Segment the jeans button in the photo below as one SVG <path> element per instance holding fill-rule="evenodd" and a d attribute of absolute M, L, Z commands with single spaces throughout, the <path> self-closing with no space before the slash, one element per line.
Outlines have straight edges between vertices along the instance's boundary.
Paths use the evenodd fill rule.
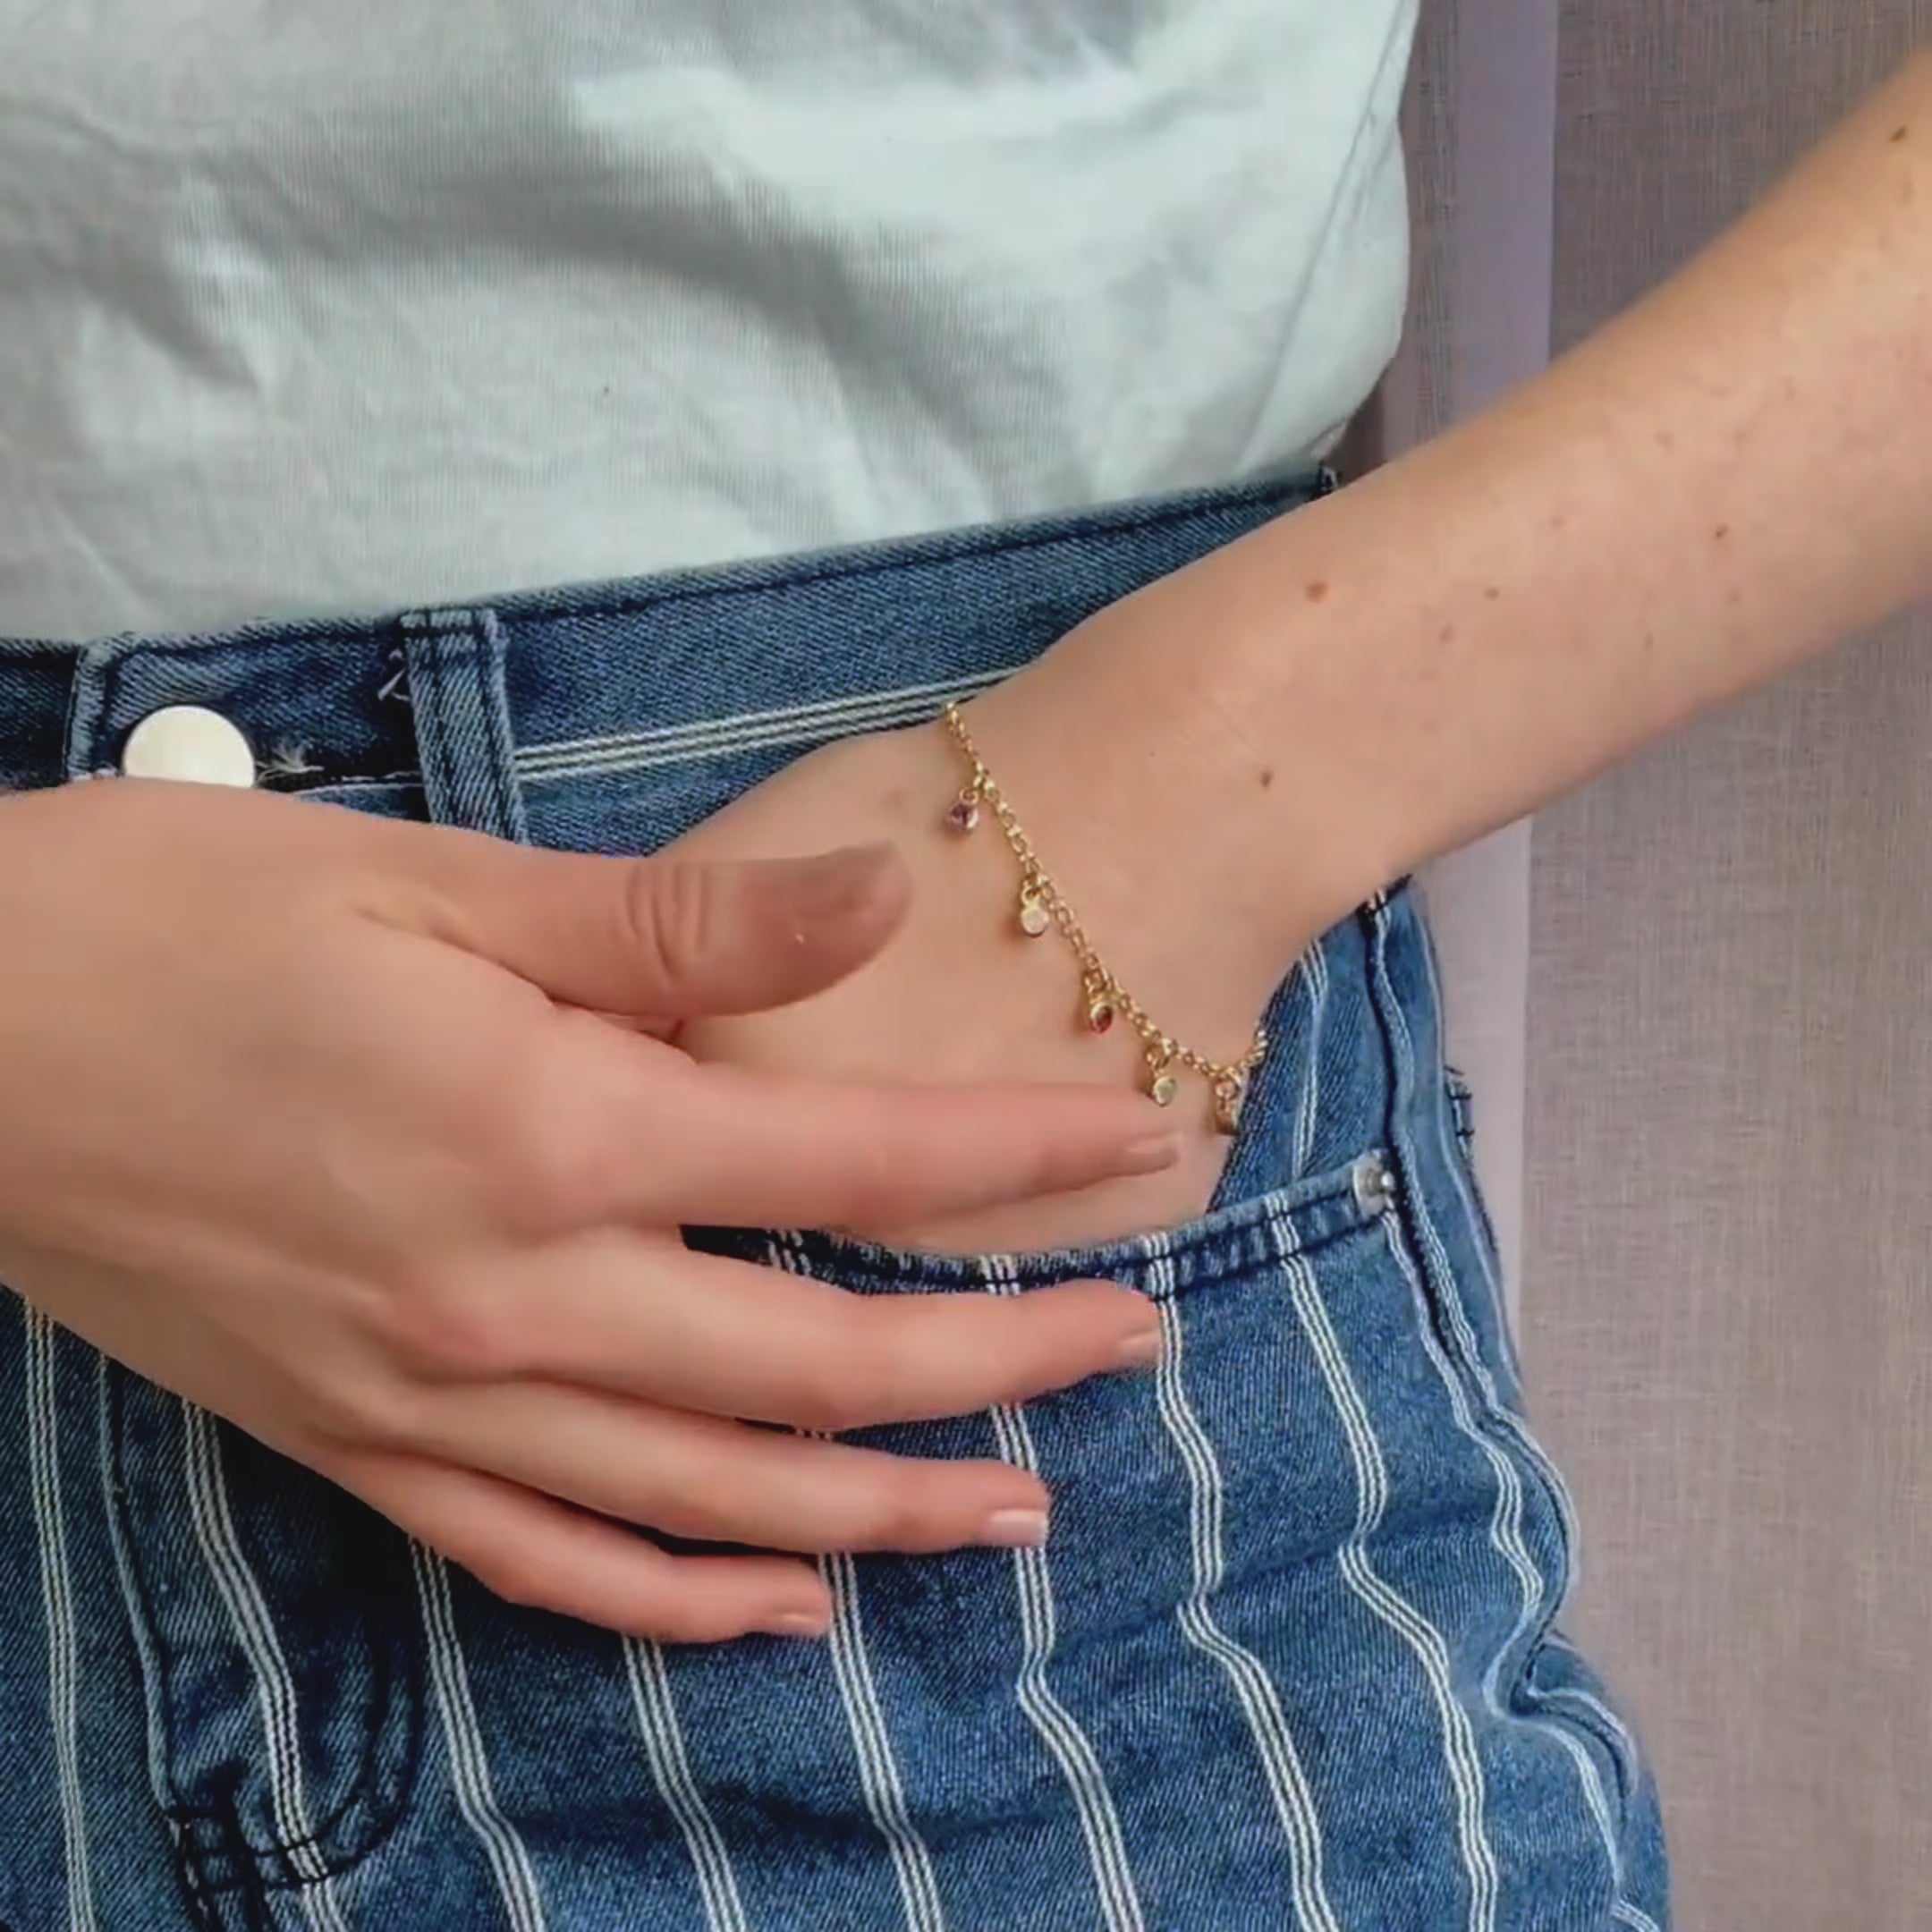
<path fill-rule="evenodd" d="M 141 720 L 129 735 L 122 754 L 120 771 L 126 776 L 193 782 L 240 788 L 253 787 L 257 776 L 254 752 L 245 734 L 230 720 L 216 711 L 195 706 L 174 706 L 157 710 Z"/>

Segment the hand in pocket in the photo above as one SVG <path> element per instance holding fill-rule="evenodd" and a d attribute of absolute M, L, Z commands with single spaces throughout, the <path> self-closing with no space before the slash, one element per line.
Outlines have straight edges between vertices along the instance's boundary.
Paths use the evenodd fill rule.
<path fill-rule="evenodd" d="M 1033 1478 L 997 1464 L 924 1464 L 789 1434 L 971 1411 L 1147 1359 L 1157 1326 L 1140 1297 L 1101 1284 L 1006 1303 L 975 1295 L 879 1301 L 684 1250 L 681 1225 L 881 1222 L 953 1214 L 1170 1161 L 1158 1114 L 1127 1091 L 884 1088 L 699 1065 L 660 1036 L 699 1013 L 742 1012 L 803 997 L 838 979 L 884 945 L 905 910 L 905 874 L 877 851 L 764 866 L 565 857 L 255 793 L 106 780 L 0 802 L 0 1280 L 106 1352 L 334 1479 L 510 1597 L 639 1633 L 691 1640 L 818 1625 L 826 1604 L 811 1567 L 780 1555 L 674 1555 L 623 1526 L 775 1550 L 928 1549 L 1036 1536 L 1046 1497 Z"/>

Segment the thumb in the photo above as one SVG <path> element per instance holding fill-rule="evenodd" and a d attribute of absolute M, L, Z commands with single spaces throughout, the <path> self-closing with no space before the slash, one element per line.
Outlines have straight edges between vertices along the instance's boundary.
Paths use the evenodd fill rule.
<path fill-rule="evenodd" d="M 438 874 L 450 924 L 438 933 L 544 989 L 560 1002 L 610 1014 L 676 1020 L 755 1012 L 799 1001 L 837 982 L 877 953 L 902 921 L 911 896 L 911 877 L 890 844 L 856 847 L 811 858 L 726 862 L 666 857 L 633 860 L 556 853 L 464 835 Z"/>

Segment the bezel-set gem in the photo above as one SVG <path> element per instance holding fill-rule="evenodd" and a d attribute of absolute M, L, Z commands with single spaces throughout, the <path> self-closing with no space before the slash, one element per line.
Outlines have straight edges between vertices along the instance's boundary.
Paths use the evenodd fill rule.
<path fill-rule="evenodd" d="M 1091 1000 L 1086 1012 L 1086 1022 L 1089 1030 L 1097 1035 L 1107 1033 L 1114 1026 L 1116 1017 L 1116 1010 L 1112 1001 L 1104 996 Z"/>
<path fill-rule="evenodd" d="M 1150 1082 L 1149 1094 L 1156 1105 L 1165 1107 L 1170 1106 L 1178 1095 L 1179 1084 L 1174 1074 L 1162 1072 L 1155 1075 Z"/>
<path fill-rule="evenodd" d="M 957 833 L 970 833 L 979 822 L 979 810 L 977 801 L 971 797 L 963 795 L 953 802 L 945 816 L 947 825 Z"/>
<path fill-rule="evenodd" d="M 1017 915 L 1019 927 L 1022 933 L 1030 937 L 1038 937 L 1047 931 L 1051 919 L 1047 908 L 1039 899 L 1030 894 L 1022 895 L 1019 902 Z"/>

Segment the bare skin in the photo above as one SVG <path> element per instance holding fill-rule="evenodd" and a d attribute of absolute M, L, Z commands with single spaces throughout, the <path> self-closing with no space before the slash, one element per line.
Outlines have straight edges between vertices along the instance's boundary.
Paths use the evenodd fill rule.
<path fill-rule="evenodd" d="M 640 1634 L 687 1640 L 822 1629 L 829 1604 L 814 1567 L 793 1555 L 671 1555 L 623 1525 L 783 1553 L 1024 1543 L 1044 1536 L 1047 1496 L 1035 1477 L 997 1463 L 918 1462 L 751 1424 L 819 1432 L 966 1411 L 1153 1361 L 1158 1325 L 1140 1296 L 1099 1283 L 1031 1297 L 872 1298 L 685 1250 L 682 1224 L 868 1224 L 969 1208 L 1173 1160 L 1151 1106 L 1116 1091 L 886 1089 L 699 1066 L 660 1037 L 681 1020 L 799 998 L 834 981 L 885 943 L 906 909 L 904 869 L 877 848 L 802 866 L 721 867 L 563 857 L 257 794 L 110 781 L 0 801 L 0 1280 L 104 1351 L 331 1478 L 508 1597 Z"/>
<path fill-rule="evenodd" d="M 822 751 L 699 831 L 685 855 L 724 860 L 898 837 L 917 890 L 890 869 L 843 906 L 801 919 L 784 886 L 711 888 L 631 865 L 544 857 L 280 803 L 103 785 L 0 806 L 0 1276 L 110 1352 L 334 1477 L 506 1594 L 628 1630 L 695 1639 L 823 1621 L 824 1591 L 796 1558 L 668 1558 L 611 1520 L 805 1547 L 919 1547 L 1037 1531 L 1042 1493 L 1009 1469 L 884 1467 L 842 1446 L 750 1440 L 750 1420 L 823 1427 L 978 1406 L 1145 1357 L 1153 1325 L 1137 1298 L 1098 1285 L 1004 1304 L 905 1309 L 694 1261 L 669 1232 L 693 1219 L 838 1223 L 951 1247 L 1029 1247 L 1174 1221 L 1206 1200 L 1223 1152 L 1202 1108 L 1157 1118 L 1133 1097 L 1131 1048 L 1077 1034 L 1065 958 L 1004 937 L 1012 880 L 994 843 L 947 844 L 936 820 L 957 775 L 936 731 Z M 1538 380 L 1439 442 L 1103 614 L 970 709 L 975 736 L 1112 963 L 1173 1031 L 1230 1055 L 1309 939 L 1390 877 L 1551 799 L 1656 737 L 1932 589 L 1932 60 L 1918 59 L 1707 255 Z M 938 1078 L 1074 1081 L 1049 1096 L 900 1089 Z"/>
<path fill-rule="evenodd" d="M 1100 614 L 1027 670 L 967 708 L 975 739 L 1109 962 L 1165 1026 L 1216 1056 L 1239 1052 L 1275 984 L 1312 938 L 1377 889 L 1426 860 L 1537 808 L 1710 707 L 1799 664 L 1932 589 L 1932 58 L 1916 58 L 1728 234 L 1636 308 L 1486 412 L 1434 443 Z M 958 772 L 938 728 L 818 754 L 700 831 L 694 851 L 789 850 L 798 835 L 901 838 L 919 886 L 902 936 L 853 981 L 784 1014 L 706 1024 L 687 1036 L 695 1049 L 776 1068 L 1133 1080 L 1132 1043 L 1088 1038 L 1072 1021 L 1077 984 L 1058 942 L 1011 936 L 1013 866 L 995 839 L 949 841 L 938 820 Z M 904 1232 L 940 1246 L 1016 1248 L 1171 1223 L 1208 1199 L 1224 1152 L 1198 1093 L 1185 1089 L 1172 1114 L 1187 1144 L 1177 1168 L 1082 1197 L 947 1217 Z"/>

